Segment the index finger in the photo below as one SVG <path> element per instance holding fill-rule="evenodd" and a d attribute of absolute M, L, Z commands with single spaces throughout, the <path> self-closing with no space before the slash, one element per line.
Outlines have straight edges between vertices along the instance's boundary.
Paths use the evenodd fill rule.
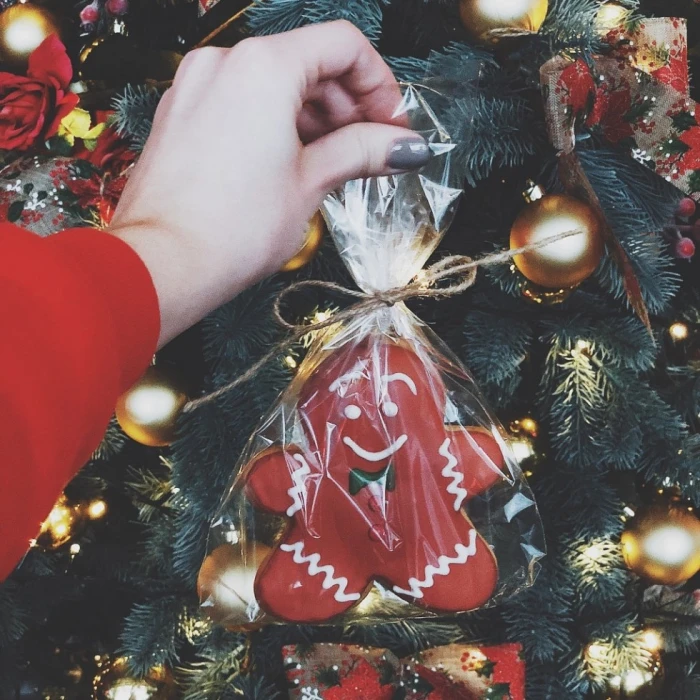
<path fill-rule="evenodd" d="M 397 82 L 389 67 L 363 34 L 351 22 L 340 21 L 311 25 L 272 37 L 280 51 L 287 57 L 300 61 L 304 84 L 304 96 L 308 95 L 322 81 L 337 80 L 355 101 L 368 121 L 397 124 L 402 124 L 402 119 L 393 115 L 401 100 L 401 93 Z"/>

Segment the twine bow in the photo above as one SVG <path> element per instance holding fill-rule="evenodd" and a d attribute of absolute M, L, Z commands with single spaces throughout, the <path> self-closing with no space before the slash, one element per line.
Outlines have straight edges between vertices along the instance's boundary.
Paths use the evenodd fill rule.
<path fill-rule="evenodd" d="M 183 412 L 188 413 L 217 399 L 251 379 L 273 358 L 309 333 L 317 332 L 358 317 L 370 314 L 413 298 L 440 298 L 451 297 L 466 291 L 474 284 L 478 268 L 497 265 L 507 262 L 519 255 L 530 252 L 580 233 L 579 228 L 561 233 L 519 248 L 492 253 L 475 260 L 467 256 L 448 256 L 426 268 L 404 287 L 381 291 L 366 292 L 348 288 L 339 284 L 322 280 L 307 280 L 294 283 L 281 292 L 274 302 L 273 311 L 276 321 L 291 333 L 283 340 L 274 346 L 245 372 L 232 381 L 212 392 L 189 402 L 184 407 Z M 324 320 L 309 324 L 295 324 L 287 321 L 282 313 L 283 302 L 293 293 L 310 288 L 319 288 L 338 293 L 360 301 Z M 438 284 L 447 280 L 453 280 L 445 285 Z"/>

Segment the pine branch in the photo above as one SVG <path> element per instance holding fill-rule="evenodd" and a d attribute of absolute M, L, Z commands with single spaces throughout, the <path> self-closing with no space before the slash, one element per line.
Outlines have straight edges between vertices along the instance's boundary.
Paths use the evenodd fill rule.
<path fill-rule="evenodd" d="M 178 660 L 177 649 L 179 624 L 183 608 L 182 602 L 177 597 L 167 596 L 157 600 L 135 605 L 125 620 L 121 638 L 121 654 L 128 658 L 131 669 L 139 677 L 143 677 L 155 665 L 174 665 Z"/>
<path fill-rule="evenodd" d="M 160 92 L 152 87 L 141 85 L 136 86 L 128 85 L 121 94 L 116 96 L 111 103 L 114 110 L 113 121 L 118 133 L 130 140 L 133 148 L 138 152 L 142 151 L 150 133 L 156 110 L 162 96 Z"/>

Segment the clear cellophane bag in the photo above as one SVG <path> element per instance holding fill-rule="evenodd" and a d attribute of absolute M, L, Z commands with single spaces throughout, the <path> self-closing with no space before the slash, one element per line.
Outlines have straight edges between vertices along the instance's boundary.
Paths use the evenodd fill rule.
<path fill-rule="evenodd" d="M 231 485 L 211 526 L 200 601 L 213 619 L 230 628 L 272 622 L 344 624 L 449 615 L 493 604 L 532 583 L 545 546 L 538 510 L 501 426 L 487 407 L 473 379 L 459 361 L 402 302 L 364 313 L 319 332 L 292 381 L 260 424 L 236 466 Z M 436 116 L 436 109 L 447 97 L 428 85 L 405 85 L 397 115 L 427 139 L 434 156 L 421 171 L 348 182 L 342 189 L 328 196 L 322 208 L 331 234 L 358 287 L 369 294 L 402 288 L 417 276 L 438 245 L 455 214 L 463 180 L 453 162 L 456 147 Z"/>

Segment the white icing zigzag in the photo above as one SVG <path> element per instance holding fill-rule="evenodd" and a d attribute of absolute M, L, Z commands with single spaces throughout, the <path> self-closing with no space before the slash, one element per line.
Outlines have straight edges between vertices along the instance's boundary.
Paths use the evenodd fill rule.
<path fill-rule="evenodd" d="M 294 484 L 287 492 L 293 502 L 286 511 L 287 515 L 290 517 L 303 508 L 302 496 L 306 496 L 306 489 L 304 479 L 311 472 L 310 468 L 303 455 L 294 453 L 293 458 L 302 466 L 295 470 L 290 474 Z"/>
<path fill-rule="evenodd" d="M 450 564 L 462 564 L 466 563 L 468 559 L 476 553 L 476 529 L 471 529 L 469 534 L 470 542 L 468 547 L 458 543 L 455 546 L 456 557 L 449 557 L 445 555 L 438 556 L 438 567 L 428 564 L 425 568 L 425 578 L 421 580 L 411 577 L 408 582 L 410 589 L 404 589 L 397 586 L 393 586 L 393 590 L 397 593 L 411 596 L 415 598 L 423 598 L 422 588 L 431 588 L 434 584 L 434 576 L 439 575 L 446 575 L 450 573 Z"/>
<path fill-rule="evenodd" d="M 306 556 L 302 554 L 303 550 L 303 542 L 299 541 L 293 544 L 281 544 L 280 549 L 287 552 L 293 552 L 293 561 L 297 564 L 301 564 L 308 563 L 308 573 L 312 576 L 319 574 L 325 574 L 325 579 L 321 587 L 327 590 L 337 585 L 337 590 L 334 595 L 336 601 L 341 602 L 346 602 L 359 600 L 361 596 L 360 593 L 349 594 L 345 592 L 348 584 L 347 577 L 335 577 L 335 571 L 333 566 L 329 565 L 319 566 L 320 558 L 320 554 L 314 553 Z"/>
<path fill-rule="evenodd" d="M 455 471 L 454 468 L 458 463 L 456 458 L 450 453 L 450 440 L 448 437 L 443 443 L 439 450 L 439 454 L 447 459 L 448 463 L 443 469 L 441 473 L 444 477 L 453 479 L 447 487 L 447 492 L 455 496 L 454 507 L 455 512 L 459 510 L 463 502 L 468 496 L 467 490 L 460 486 L 464 479 L 464 475 Z"/>

